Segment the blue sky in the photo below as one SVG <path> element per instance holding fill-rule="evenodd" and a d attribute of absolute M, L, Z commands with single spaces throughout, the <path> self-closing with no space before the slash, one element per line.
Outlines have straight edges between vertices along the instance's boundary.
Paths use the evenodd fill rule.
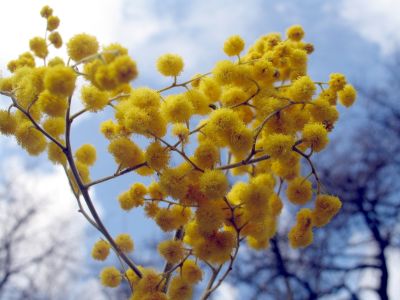
<path fill-rule="evenodd" d="M 371 0 L 303 0 L 263 1 L 259 0 L 243 1 L 198 1 L 160 1 L 131 0 L 63 1 L 59 0 L 45 1 L 13 0 L 15 1 L 1 1 L 0 10 L 8 12 L 0 21 L 4 44 L 7 40 L 7 48 L 1 49 L 0 64 L 4 76 L 5 64 L 19 53 L 28 50 L 28 38 L 43 34 L 45 24 L 38 14 L 42 5 L 49 4 L 61 19 L 60 31 L 65 41 L 75 33 L 85 32 L 97 35 L 101 45 L 117 41 L 128 47 L 131 55 L 138 63 L 140 76 L 133 84 L 137 86 L 143 85 L 158 88 L 168 85 L 169 81 L 156 72 L 155 61 L 159 55 L 168 52 L 181 54 L 185 61 L 185 68 L 182 78 L 188 80 L 193 74 L 209 71 L 217 60 L 225 58 L 222 49 L 223 41 L 232 34 L 240 34 L 249 45 L 260 36 L 270 32 L 284 32 L 291 24 L 302 24 L 306 32 L 305 40 L 314 44 L 315 50 L 309 62 L 309 71 L 314 80 L 325 81 L 331 72 L 343 72 L 351 82 L 360 83 L 366 81 L 373 83 L 379 82 L 383 75 L 377 63 L 389 55 L 400 40 L 398 14 L 400 10 L 400 1 L 392 0 L 375 1 Z M 96 202 L 100 205 L 103 217 L 113 233 L 130 232 L 138 245 L 138 250 L 144 249 L 143 241 L 153 234 L 153 222 L 145 219 L 141 210 L 125 213 L 120 210 L 116 196 L 134 182 L 142 179 L 134 174 L 128 174 L 115 181 L 96 187 L 95 192 Z M 98 161 L 92 171 L 93 179 L 112 173 L 114 165 L 106 150 L 107 142 L 98 132 L 99 121 L 112 117 L 110 109 L 96 116 L 91 115 L 82 119 L 74 129 L 73 141 L 75 148 L 83 143 L 93 143 L 100 149 Z M 0 164 L 4 165 L 9 156 L 16 156 L 30 164 L 38 158 L 29 158 L 11 142 L 0 136 Z M 351 126 L 351 120 L 359 116 L 360 111 L 355 107 L 342 113 L 339 131 Z M 41 167 L 52 170 L 44 155 L 39 157 Z M 71 213 L 71 218 L 81 218 L 74 209 Z M 4 107 L 6 102 L 4 98 L 0 98 L 0 107 Z M 75 100 L 79 108 L 77 96 Z"/>

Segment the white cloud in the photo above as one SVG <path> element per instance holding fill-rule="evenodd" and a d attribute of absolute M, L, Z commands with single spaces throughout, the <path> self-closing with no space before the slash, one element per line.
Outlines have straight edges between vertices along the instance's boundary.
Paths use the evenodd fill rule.
<path fill-rule="evenodd" d="M 237 288 L 230 284 L 224 281 L 216 291 L 215 300 L 234 300 L 239 299 L 239 292 Z"/>
<path fill-rule="evenodd" d="M 11 228 L 16 220 L 32 207 L 37 210 L 18 234 L 23 237 L 22 241 L 13 243 L 13 260 L 17 265 L 22 265 L 45 251 L 57 243 L 56 250 L 57 255 L 51 255 L 37 265 L 26 268 L 23 273 L 14 275 L 10 279 L 11 286 L 23 288 L 30 283 L 25 279 L 32 275 L 34 285 L 43 293 L 50 297 L 59 298 L 61 289 L 83 284 L 92 277 L 88 276 L 82 283 L 81 276 L 91 273 L 86 265 L 86 246 L 85 242 L 88 227 L 88 223 L 77 211 L 78 206 L 71 192 L 64 173 L 62 169 L 46 166 L 42 168 L 34 167 L 29 167 L 17 156 L 2 156 L 3 160 L 0 169 L 4 181 L 10 185 L 0 187 L 0 222 L 2 230 L 0 234 L 0 240 L 5 237 L 1 235 Z M 90 285 L 92 290 L 101 296 L 100 282 L 96 281 L 99 286 L 92 282 Z M 5 195 L 11 196 L 12 201 L 7 201 Z M 70 259 L 62 259 L 63 255 L 68 255 Z M 49 280 L 53 275 L 52 284 L 48 284 Z"/>
<path fill-rule="evenodd" d="M 340 5 L 340 15 L 348 24 L 354 30 L 360 34 L 364 38 L 369 41 L 377 44 L 385 55 L 392 53 L 400 44 L 400 20 L 399 16 L 400 10 L 400 1 L 396 0 L 343 0 Z"/>

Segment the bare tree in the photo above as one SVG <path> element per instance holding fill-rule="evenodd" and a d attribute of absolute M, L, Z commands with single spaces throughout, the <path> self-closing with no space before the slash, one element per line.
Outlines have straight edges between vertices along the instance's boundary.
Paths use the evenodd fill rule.
<path fill-rule="evenodd" d="M 2 170 L 7 169 L 3 174 L 0 184 L 0 299 L 14 300 L 23 299 L 47 300 L 58 299 L 74 299 L 74 291 L 71 289 L 72 285 L 78 294 L 78 284 L 93 278 L 98 286 L 97 280 L 94 275 L 84 263 L 84 254 L 82 250 L 85 246 L 81 237 L 86 227 L 78 227 L 71 217 L 77 212 L 73 208 L 70 213 L 62 209 L 66 207 L 60 202 L 64 200 L 57 192 L 47 196 L 35 194 L 34 190 L 27 186 L 27 178 L 35 184 L 35 169 L 28 170 L 23 169 L 11 170 L 3 166 Z M 108 299 L 100 287 L 95 294 L 91 293 L 90 298 L 94 295 L 102 297 L 97 299 Z M 50 173 L 49 177 L 57 175 Z M 71 204 L 73 198 L 71 193 Z M 87 289 L 85 286 L 80 289 Z"/>
<path fill-rule="evenodd" d="M 286 236 L 288 231 L 282 231 L 272 241 L 270 248 L 263 253 L 245 252 L 241 257 L 241 263 L 235 271 L 233 281 L 237 284 L 242 284 L 252 299 L 362 299 L 367 293 L 371 293 L 384 300 L 389 299 L 388 287 L 390 275 L 388 261 L 388 252 L 392 249 L 400 249 L 400 180 L 400 55 L 396 55 L 386 67 L 388 78 L 378 86 L 370 87 L 359 87 L 366 118 L 351 126 L 354 130 L 335 141 L 341 145 L 334 154 L 324 158 L 318 166 L 318 171 L 327 191 L 339 195 L 343 202 L 342 212 L 321 232 L 315 231 L 315 242 L 308 248 L 296 251 L 290 250 Z M 361 279 L 367 276 L 372 279 L 368 285 Z"/>

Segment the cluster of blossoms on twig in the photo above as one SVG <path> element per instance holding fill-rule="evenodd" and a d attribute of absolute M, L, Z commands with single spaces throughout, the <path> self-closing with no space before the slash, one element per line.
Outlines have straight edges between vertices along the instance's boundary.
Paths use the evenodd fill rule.
<path fill-rule="evenodd" d="M 49 60 L 49 47 L 61 48 L 63 44 L 61 35 L 56 31 L 60 21 L 47 5 L 40 13 L 47 21 L 46 36 L 30 39 L 30 50 L 8 64 L 11 75 L 0 79 L 0 92 L 12 100 L 9 110 L 0 110 L 0 133 L 15 136 L 19 145 L 33 156 L 46 151 L 51 161 L 64 167 L 81 212 L 105 237 L 93 246 L 92 255 L 95 260 L 106 260 L 112 248 L 122 265 L 105 267 L 99 276 L 104 286 L 115 287 L 126 279 L 132 291 L 131 299 L 191 299 L 194 285 L 202 281 L 204 275 L 199 261 L 212 271 L 202 298 L 206 300 L 228 275 L 242 243 L 258 250 L 266 248 L 277 230 L 278 220 L 284 204 L 280 193 L 286 187 L 286 199 L 293 204 L 311 208 L 300 208 L 288 237 L 292 248 L 304 247 L 312 243 L 314 228 L 326 225 L 342 206 L 338 197 L 326 193 L 311 159 L 312 155 L 323 150 L 328 143 L 328 136 L 339 116 L 336 106 L 338 100 L 346 107 L 352 105 L 357 93 L 342 74 L 332 73 L 327 83 L 313 81 L 307 74 L 308 56 L 315 50 L 311 44 L 303 42 L 304 32 L 300 25 L 289 27 L 286 40 L 277 33 L 268 34 L 258 39 L 244 54 L 245 43 L 239 35 L 226 39 L 223 50 L 231 59 L 219 61 L 210 73 L 196 75 L 190 80 L 178 82 L 185 63 L 177 54 L 165 54 L 159 58 L 156 65 L 160 74 L 173 78 L 170 86 L 157 90 L 147 87 L 133 87 L 129 84 L 138 76 L 136 63 L 121 44 L 111 44 L 100 49 L 97 39 L 89 34 L 78 34 L 67 42 L 68 62 L 56 56 Z M 139 207 L 165 232 L 175 232 L 171 239 L 159 243 L 158 250 L 167 263 L 162 271 L 137 266 L 128 255 L 135 249 L 132 237 L 125 233 L 112 237 L 99 217 L 88 192 L 89 188 L 133 171 L 142 176 L 152 176 L 154 180 L 149 186 L 137 182 L 117 197 L 121 208 L 126 211 Z M 75 119 L 88 112 L 98 113 L 107 107 L 113 109 L 116 118 L 101 123 L 100 130 L 109 143 L 108 150 L 116 162 L 116 171 L 110 176 L 93 180 L 89 169 L 96 161 L 96 147 L 87 143 L 74 151 L 71 145 L 71 126 Z M 75 113 L 70 112 L 73 97 L 79 96 L 85 108 Z M 77 95 L 76 80 L 81 76 L 86 83 Z M 148 143 L 142 148 L 135 141 L 137 136 L 145 137 Z M 311 171 L 302 176 L 302 160 Z M 36 64 L 35 56 L 44 62 L 40 66 Z M 80 202 L 85 201 L 87 209 Z"/>

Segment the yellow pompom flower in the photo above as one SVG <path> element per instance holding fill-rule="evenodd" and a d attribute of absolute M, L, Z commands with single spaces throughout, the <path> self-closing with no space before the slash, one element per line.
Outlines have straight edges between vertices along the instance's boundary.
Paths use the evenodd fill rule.
<path fill-rule="evenodd" d="M 80 177 L 83 183 L 86 184 L 90 182 L 90 173 L 88 165 L 85 164 L 79 161 L 75 161 L 75 164 Z"/>
<path fill-rule="evenodd" d="M 227 193 L 229 186 L 228 180 L 223 171 L 219 170 L 206 170 L 201 176 L 199 181 L 201 190 L 207 198 L 214 199 L 223 197 Z"/>
<path fill-rule="evenodd" d="M 347 82 L 346 83 L 346 78 L 343 74 L 337 73 L 334 73 L 330 74 L 329 84 L 329 88 L 330 88 L 334 91 L 338 91 L 342 90 L 345 86 Z"/>
<path fill-rule="evenodd" d="M 169 209 L 165 208 L 160 208 L 155 217 L 155 220 L 157 224 L 163 231 L 168 232 L 176 229 L 180 227 L 181 225 L 179 224 L 175 214 Z"/>
<path fill-rule="evenodd" d="M 203 275 L 203 271 L 201 269 L 196 263 L 195 261 L 188 259 L 186 259 L 182 266 L 182 277 L 190 284 L 195 284 L 202 280 Z"/>
<path fill-rule="evenodd" d="M 48 38 L 51 43 L 55 48 L 59 48 L 61 47 L 63 43 L 61 35 L 57 32 L 56 31 L 51 33 L 50 34 Z M 50 63 L 49 61 L 49 66 L 51 66 Z"/>
<path fill-rule="evenodd" d="M 177 167 L 179 168 L 168 168 L 164 169 L 160 177 L 159 183 L 163 191 L 167 194 L 174 198 L 179 199 L 184 197 L 187 188 L 189 183 L 187 176 L 187 170 Z"/>
<path fill-rule="evenodd" d="M 307 101 L 311 100 L 311 99 L 314 94 L 316 90 L 316 86 L 312 80 L 309 76 L 301 76 L 295 80 L 289 88 L 288 90 L 288 94 L 290 98 L 294 101 Z"/>
<path fill-rule="evenodd" d="M 163 256 L 166 261 L 170 263 L 175 264 L 179 262 L 184 258 L 185 252 L 183 245 L 183 243 L 179 240 L 167 240 L 160 243 L 159 242 L 158 249 L 159 253 Z"/>
<path fill-rule="evenodd" d="M 116 58 L 119 56 L 128 54 L 128 50 L 120 44 L 118 43 L 112 43 L 108 45 L 104 47 L 103 46 L 103 51 L 102 55 L 106 63 L 110 63 Z"/>
<path fill-rule="evenodd" d="M 162 146 L 160 142 L 156 141 L 156 142 L 151 143 L 148 147 L 145 152 L 145 159 L 149 167 L 154 169 L 155 170 L 159 171 L 167 167 L 170 157 L 170 151 L 166 148 Z"/>
<path fill-rule="evenodd" d="M 89 166 L 92 166 L 95 162 L 97 158 L 96 152 L 96 148 L 93 145 L 89 144 L 84 144 L 80 148 L 79 147 L 75 153 L 75 158 L 80 162 Z"/>
<path fill-rule="evenodd" d="M 179 140 L 183 142 L 184 144 L 188 142 L 190 132 L 186 125 L 182 123 L 175 123 L 172 128 L 172 135 L 176 136 Z"/>
<path fill-rule="evenodd" d="M 10 113 L 6 110 L 0 110 L 0 133 L 4 135 L 11 135 L 15 133 L 17 128 L 17 120 L 14 114 Z"/>
<path fill-rule="evenodd" d="M 227 54 L 229 56 L 233 56 L 238 55 L 243 51 L 245 44 L 244 40 L 238 35 L 234 35 L 230 37 L 224 42 L 224 46 L 223 49 L 226 55 Z"/>
<path fill-rule="evenodd" d="M 289 39 L 293 41 L 299 41 L 303 39 L 304 35 L 304 31 L 301 25 L 293 25 L 287 29 L 286 34 Z"/>
<path fill-rule="evenodd" d="M 65 65 L 65 63 L 63 59 L 59 57 L 55 57 L 48 61 L 48 66 L 51 67 L 58 65 Z"/>
<path fill-rule="evenodd" d="M 109 243 L 103 240 L 98 240 L 94 245 L 91 253 L 92 257 L 96 260 L 104 261 L 108 256 L 110 252 L 110 247 Z"/>
<path fill-rule="evenodd" d="M 135 207 L 135 201 L 131 196 L 130 192 L 129 191 L 125 191 L 127 192 L 124 192 L 118 196 L 118 199 L 121 209 L 128 211 Z"/>
<path fill-rule="evenodd" d="M 146 187 L 144 184 L 140 183 L 134 183 L 130 188 L 129 192 L 132 199 L 134 199 L 136 206 L 141 205 L 142 205 L 144 201 L 144 197 L 147 193 L 148 192 Z"/>
<path fill-rule="evenodd" d="M 51 118 L 47 118 L 43 123 L 43 129 L 52 136 L 55 137 L 57 137 L 64 133 L 66 128 L 65 119 L 66 118 L 58 117 L 49 117 Z"/>
<path fill-rule="evenodd" d="M 79 61 L 89 56 L 97 53 L 99 49 L 99 45 L 96 37 L 83 33 L 74 36 L 68 41 L 67 46 L 67 51 L 70 58 L 75 61 Z"/>
<path fill-rule="evenodd" d="M 47 17 L 47 30 L 49 31 L 53 31 L 58 28 L 58 27 L 60 23 L 60 19 L 56 16 L 52 16 L 54 15 Z"/>
<path fill-rule="evenodd" d="M 196 222 L 199 226 L 199 231 L 203 234 L 209 234 L 219 229 L 223 224 L 225 217 L 225 213 L 223 209 L 220 205 L 217 200 L 214 200 L 206 205 L 202 205 L 196 210 L 195 217 Z"/>
<path fill-rule="evenodd" d="M 187 122 L 190 118 L 194 112 L 193 106 L 183 94 L 178 94 L 176 95 L 169 95 L 166 99 L 166 101 L 162 103 L 161 109 L 167 121 L 174 123 Z"/>
<path fill-rule="evenodd" d="M 44 39 L 40 37 L 34 37 L 29 41 L 29 45 L 32 52 L 38 57 L 44 59 L 48 54 L 48 50 L 47 45 L 45 39 Z"/>
<path fill-rule="evenodd" d="M 302 139 L 305 144 L 310 147 L 313 151 L 318 152 L 319 152 L 325 148 L 329 141 L 328 137 L 328 133 L 324 126 L 320 123 L 309 123 L 304 126 L 302 134 Z"/>
<path fill-rule="evenodd" d="M 269 214 L 273 216 L 273 217 L 277 217 L 281 212 L 283 207 L 283 203 L 279 196 L 275 193 L 274 193 L 269 197 L 268 204 L 268 208 Z"/>
<path fill-rule="evenodd" d="M 147 217 L 151 218 L 155 218 L 160 209 L 157 202 L 155 201 L 151 201 L 153 202 L 146 202 L 144 208 L 145 213 Z"/>
<path fill-rule="evenodd" d="M 288 236 L 289 242 L 292 248 L 306 247 L 312 243 L 313 239 L 312 224 L 313 226 L 313 215 L 311 210 L 307 208 L 303 208 L 297 213 L 296 220 L 296 224 L 289 232 Z"/>
<path fill-rule="evenodd" d="M 189 100 L 193 107 L 193 114 L 205 115 L 209 113 L 211 111 L 209 99 L 205 96 L 205 94 L 198 90 L 192 90 L 187 91 L 184 95 Z"/>
<path fill-rule="evenodd" d="M 51 161 L 55 164 L 59 164 L 65 166 L 67 162 L 67 159 L 62 149 L 56 144 L 52 142 L 51 141 L 48 145 L 47 152 L 48 157 L 50 161 Z"/>
<path fill-rule="evenodd" d="M 303 177 L 297 177 L 290 181 L 289 180 L 288 186 L 286 192 L 286 194 L 289 200 L 293 203 L 299 205 L 303 205 L 307 203 L 311 198 L 312 196 L 312 186 L 311 182 L 307 180 Z"/>
<path fill-rule="evenodd" d="M 178 55 L 174 54 L 164 54 L 158 58 L 156 65 L 158 70 L 162 75 L 167 76 L 178 76 L 182 72 L 184 65 L 183 59 Z"/>
<path fill-rule="evenodd" d="M 249 152 L 252 147 L 254 141 L 253 136 L 252 130 L 244 126 L 240 126 L 238 129 L 233 132 L 230 136 L 229 142 L 229 146 L 232 151 L 235 155 L 241 156 Z"/>
<path fill-rule="evenodd" d="M 220 85 L 215 78 L 209 77 L 203 77 L 200 82 L 199 88 L 201 92 L 209 98 L 211 102 L 214 102 L 219 100 L 222 91 Z"/>
<path fill-rule="evenodd" d="M 159 183 L 160 182 L 152 181 L 148 187 L 148 190 L 149 194 L 152 199 L 163 199 L 165 195 L 164 194 Z"/>
<path fill-rule="evenodd" d="M 47 19 L 48 18 L 52 15 L 53 11 L 53 9 L 47 5 L 43 7 L 42 6 L 42 10 L 41 8 L 40 14 L 42 17 Z"/>
<path fill-rule="evenodd" d="M 218 147 L 217 147 L 210 141 L 202 141 L 198 146 L 195 151 L 194 156 L 194 161 L 196 165 L 203 169 L 211 169 L 219 162 L 220 158 L 220 153 Z"/>
<path fill-rule="evenodd" d="M 160 96 L 158 92 L 152 89 L 145 87 L 141 87 L 139 88 L 133 89 L 131 93 L 130 92 L 129 102 L 133 105 L 138 107 L 144 110 L 149 110 L 158 109 L 160 106 Z"/>
<path fill-rule="evenodd" d="M 116 58 L 115 58 L 111 64 L 110 63 L 111 72 L 119 84 L 128 83 L 137 77 L 138 73 L 136 62 L 131 59 L 128 55 L 123 55 Z"/>
<path fill-rule="evenodd" d="M 130 235 L 128 234 L 120 234 L 115 237 L 115 242 L 120 250 L 123 252 L 128 253 L 133 251 L 134 249 L 134 243 Z"/>
<path fill-rule="evenodd" d="M 111 287 L 114 288 L 120 285 L 122 278 L 120 271 L 116 268 L 112 266 L 113 267 L 107 267 L 103 268 L 100 274 L 101 284 L 107 287 Z"/>
<path fill-rule="evenodd" d="M 221 102 L 224 106 L 229 107 L 243 103 L 249 98 L 246 92 L 243 91 L 243 89 L 234 86 L 225 90 L 224 91 L 221 96 Z"/>
<path fill-rule="evenodd" d="M 346 84 L 343 89 L 338 92 L 338 96 L 340 103 L 346 107 L 350 107 L 354 102 L 356 98 L 357 94 L 356 90 L 355 89 L 352 85 L 348 84 Z"/>
<path fill-rule="evenodd" d="M 189 284 L 183 277 L 179 276 L 176 276 L 172 278 L 168 291 L 168 295 L 169 299 L 180 300 L 188 300 L 192 299 L 193 290 L 192 285 Z"/>
<path fill-rule="evenodd" d="M 140 148 L 133 142 L 129 139 L 125 137 L 120 137 L 112 140 L 109 145 L 108 150 L 113 156 L 117 164 L 124 168 L 132 167 L 138 164 L 143 163 L 144 159 L 144 156 Z"/>
<path fill-rule="evenodd" d="M 321 227 L 329 223 L 332 218 L 338 213 L 342 205 L 342 204 L 339 198 L 334 196 L 323 194 L 321 194 L 316 197 L 315 207 L 313 211 L 313 222 L 316 227 Z"/>
<path fill-rule="evenodd" d="M 293 146 L 295 141 L 294 140 L 294 136 L 277 133 L 276 134 L 272 134 L 267 136 L 264 141 L 263 148 L 267 154 L 268 154 L 273 158 L 284 158 L 291 154 L 292 146 Z"/>
<path fill-rule="evenodd" d="M 103 122 L 102 122 L 100 126 L 100 131 L 107 139 L 111 139 L 116 136 L 118 129 L 117 130 L 118 125 L 116 124 L 111 120 L 107 120 Z"/>
<path fill-rule="evenodd" d="M 43 134 L 39 131 L 29 122 L 25 122 L 18 125 L 15 134 L 18 144 L 22 146 L 29 154 L 34 156 L 38 155 L 43 152 L 46 148 L 47 144 L 46 139 Z"/>
<path fill-rule="evenodd" d="M 94 86 L 90 85 L 87 85 L 81 88 L 81 98 L 86 108 L 90 111 L 95 112 L 101 110 L 105 108 L 109 102 L 108 95 L 107 93 L 98 89 Z"/>
<path fill-rule="evenodd" d="M 71 96 L 75 88 L 75 83 L 77 75 L 72 68 L 60 65 L 58 65 L 48 69 L 44 78 L 44 84 L 46 89 L 51 93 L 57 96 L 66 97 Z"/>

